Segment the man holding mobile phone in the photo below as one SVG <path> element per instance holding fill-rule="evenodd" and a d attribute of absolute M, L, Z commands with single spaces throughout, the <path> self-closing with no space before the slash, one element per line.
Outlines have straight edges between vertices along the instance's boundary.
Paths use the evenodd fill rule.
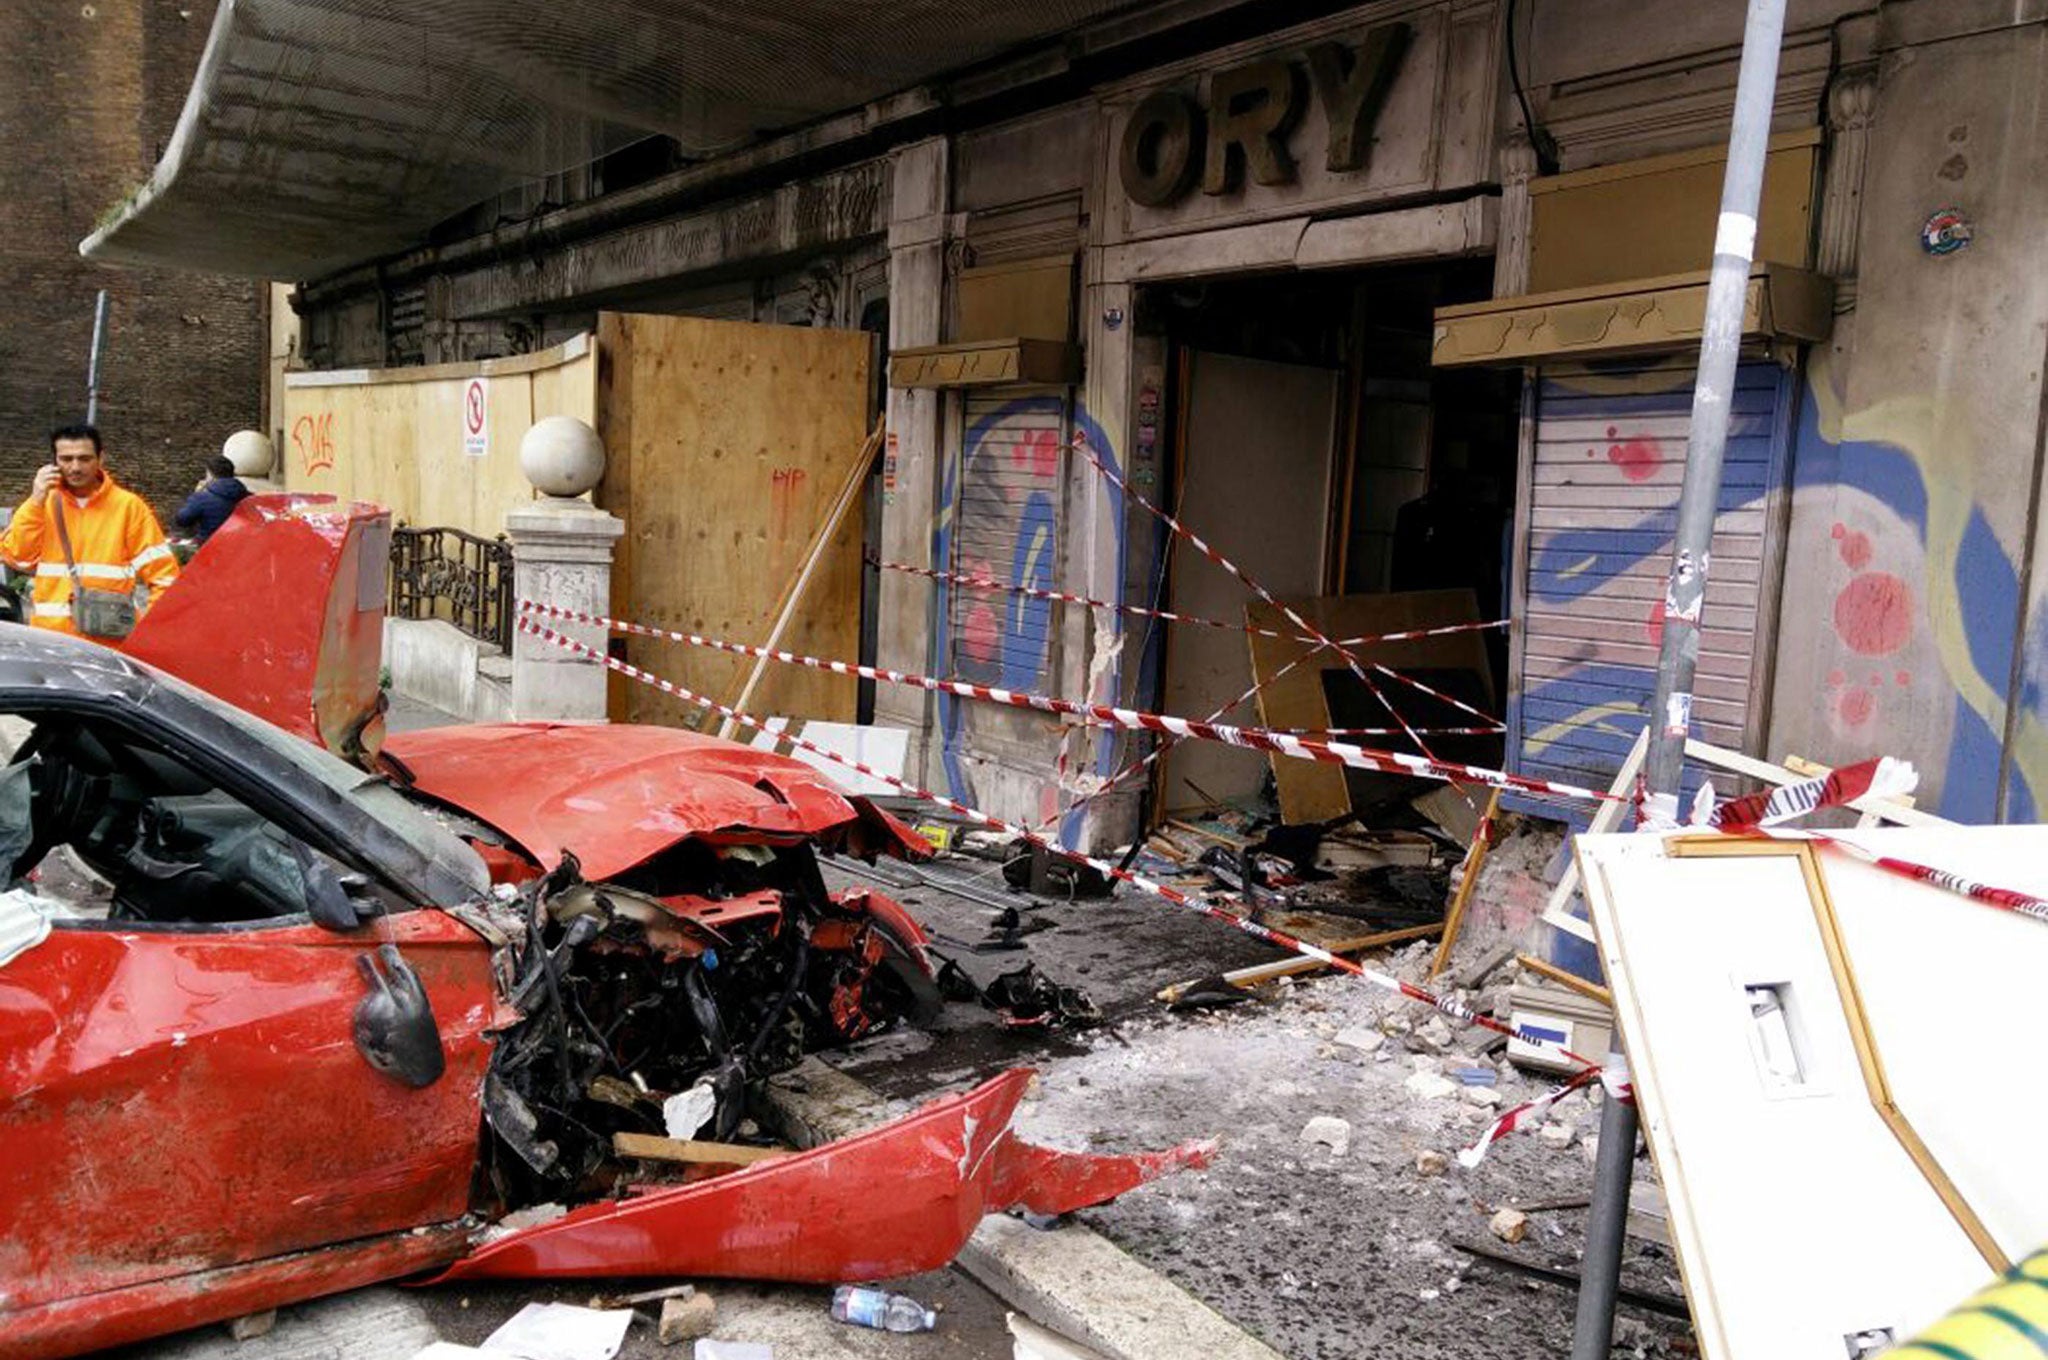
<path fill-rule="evenodd" d="M 0 559 L 34 577 L 31 624 L 115 642 L 134 622 L 132 598 L 138 583 L 147 588 L 151 604 L 178 576 L 178 566 L 153 511 L 141 497 L 117 485 L 104 468 L 101 436 L 93 425 L 62 426 L 51 434 L 52 462 L 37 471 L 30 494 L 0 537 Z M 124 616 L 118 600 L 125 595 L 132 601 Z"/>

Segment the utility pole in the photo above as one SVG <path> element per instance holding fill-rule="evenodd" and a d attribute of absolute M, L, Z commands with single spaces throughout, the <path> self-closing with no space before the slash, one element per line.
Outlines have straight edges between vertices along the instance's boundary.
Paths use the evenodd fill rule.
<path fill-rule="evenodd" d="M 89 424 L 96 424 L 99 398 L 101 361 L 105 342 L 109 307 L 108 292 L 102 288 L 97 295 L 88 371 L 88 395 L 85 420 Z"/>
<path fill-rule="evenodd" d="M 1676 823 L 1685 741 L 1689 736 L 1700 628 L 1742 330 L 1782 43 L 1786 0 L 1749 0 L 1723 189 L 1718 217 L 1683 479 L 1677 513 L 1646 764 L 1649 801 L 1643 817 L 1645 827 Z M 1611 1096 L 1603 1104 L 1596 1173 L 1575 1323 L 1572 1360 L 1608 1360 L 1638 1128 L 1634 1105 Z"/>

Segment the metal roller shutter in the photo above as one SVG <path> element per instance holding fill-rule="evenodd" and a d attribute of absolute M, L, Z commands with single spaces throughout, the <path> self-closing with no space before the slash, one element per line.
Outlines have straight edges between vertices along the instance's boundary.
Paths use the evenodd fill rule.
<path fill-rule="evenodd" d="M 966 397 L 951 568 L 957 572 L 1046 589 L 1055 588 L 1060 537 L 1062 472 L 1066 464 L 1071 400 L 1066 388 L 1001 388 L 969 391 Z M 1004 592 L 960 587 L 949 592 L 950 658 L 955 674 L 965 679 L 1017 689 L 1039 690 L 1051 662 L 1051 647 L 1058 620 L 1054 605 Z"/>
<path fill-rule="evenodd" d="M 1689 358 L 1567 374 L 1546 372 L 1538 388 L 1534 460 L 1526 495 L 1526 594 L 1520 603 L 1523 643 L 1511 724 L 1517 767 L 1523 773 L 1604 788 L 1610 784 L 1644 722 L 1654 688 L 1663 598 L 1689 426 L 1694 368 Z M 1755 692 L 1757 631 L 1776 607 L 1770 503 L 1784 476 L 1793 380 L 1777 364 L 1752 361 L 1739 369 L 1710 569 L 1693 709 L 1696 734 L 1714 744 L 1743 748 L 1762 710 Z"/>

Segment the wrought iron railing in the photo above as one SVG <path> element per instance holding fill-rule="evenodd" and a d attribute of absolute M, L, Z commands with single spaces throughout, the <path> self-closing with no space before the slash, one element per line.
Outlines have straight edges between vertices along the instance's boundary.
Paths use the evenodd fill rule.
<path fill-rule="evenodd" d="M 405 619 L 444 619 L 471 636 L 510 652 L 514 619 L 513 598 L 514 580 L 512 546 L 502 535 L 490 540 L 450 527 L 415 528 L 402 526 L 393 529 L 390 560 L 390 614 Z"/>

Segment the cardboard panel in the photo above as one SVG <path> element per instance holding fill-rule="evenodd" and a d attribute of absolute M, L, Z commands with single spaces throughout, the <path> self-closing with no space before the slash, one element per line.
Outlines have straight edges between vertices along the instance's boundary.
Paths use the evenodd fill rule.
<path fill-rule="evenodd" d="M 1476 605 L 1469 589 L 1313 598 L 1286 602 L 1328 637 L 1347 638 L 1478 621 Z M 1340 657 L 1330 651 L 1281 675 L 1283 667 L 1315 650 L 1314 644 L 1253 635 L 1250 640 L 1253 673 L 1263 684 L 1258 701 L 1262 725 L 1279 728 L 1327 728 L 1331 723 L 1324 670 L 1334 668 L 1349 676 Z M 1378 662 L 1398 671 L 1463 671 L 1475 673 L 1489 713 L 1497 714 L 1482 634 L 1470 632 L 1414 641 L 1367 644 L 1350 649 L 1363 664 Z M 1270 757 L 1278 788 L 1282 819 L 1289 824 L 1335 818 L 1352 807 L 1344 767 L 1277 755 Z M 1442 711 L 1437 702 L 1395 682 L 1374 677 L 1388 700 L 1409 721 Z M 1245 610 L 1248 622 L 1287 633 L 1295 631 L 1276 608 L 1256 603 Z M 1400 739 L 1365 738 L 1358 744 L 1403 750 L 1413 749 Z M 1467 716 L 1450 725 L 1468 726 L 1476 721 Z"/>
<path fill-rule="evenodd" d="M 614 609 L 631 620 L 743 642 L 762 642 L 830 506 L 856 467 L 867 435 L 872 338 L 866 333 L 607 312 L 600 317 L 600 425 L 610 459 L 598 502 L 627 523 L 614 574 Z M 861 508 L 856 500 L 813 574 L 781 646 L 824 657 L 853 658 L 859 647 Z M 850 721 L 855 717 L 855 680 L 772 663 L 749 706 L 755 714 Z M 627 648 L 633 662 L 695 691 L 730 703 L 752 662 L 722 653 L 635 638 Z M 698 709 L 639 684 L 615 690 L 615 718 L 697 726 Z"/>

